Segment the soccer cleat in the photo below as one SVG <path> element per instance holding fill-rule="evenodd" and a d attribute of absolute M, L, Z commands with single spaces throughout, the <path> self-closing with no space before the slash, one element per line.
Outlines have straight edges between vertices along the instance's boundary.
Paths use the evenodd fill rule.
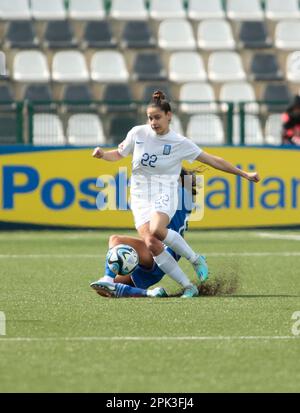
<path fill-rule="evenodd" d="M 201 282 L 207 281 L 209 272 L 208 271 L 208 266 L 206 262 L 206 257 L 204 256 L 198 255 L 196 260 L 193 264 L 193 266 L 197 275 Z"/>
<path fill-rule="evenodd" d="M 113 298 L 117 296 L 116 291 L 116 286 L 112 283 L 110 283 L 102 281 L 96 281 L 90 284 L 91 289 L 92 288 L 100 295 L 104 297 L 109 297 Z"/>
<path fill-rule="evenodd" d="M 162 287 L 157 287 L 152 290 L 147 290 L 147 296 L 149 297 L 153 297 L 157 298 L 157 297 L 161 298 L 164 297 L 168 297 L 168 295 L 164 288 Z"/>
<path fill-rule="evenodd" d="M 190 298 L 199 296 L 199 292 L 197 286 L 195 285 L 191 285 L 186 288 L 181 296 L 181 298 Z"/>

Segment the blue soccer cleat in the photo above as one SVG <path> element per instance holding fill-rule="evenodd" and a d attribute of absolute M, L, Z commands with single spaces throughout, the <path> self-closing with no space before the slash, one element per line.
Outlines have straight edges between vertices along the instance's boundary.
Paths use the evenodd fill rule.
<path fill-rule="evenodd" d="M 209 275 L 208 266 L 206 262 L 206 257 L 204 256 L 198 255 L 196 260 L 193 264 L 194 269 L 197 275 L 201 282 L 203 282 L 207 280 Z"/>
<path fill-rule="evenodd" d="M 90 284 L 91 289 L 92 288 L 100 295 L 104 297 L 108 297 L 113 298 L 117 297 L 116 289 L 116 285 L 112 283 L 101 281 L 96 281 Z"/>
<path fill-rule="evenodd" d="M 162 287 L 157 287 L 151 290 L 147 290 L 147 295 L 148 297 L 152 297 L 159 298 L 168 297 L 168 295 L 164 288 Z"/>
<path fill-rule="evenodd" d="M 181 298 L 190 298 L 199 296 L 199 292 L 197 286 L 195 285 L 191 285 L 187 287 L 186 287 L 182 295 L 181 294 Z"/>

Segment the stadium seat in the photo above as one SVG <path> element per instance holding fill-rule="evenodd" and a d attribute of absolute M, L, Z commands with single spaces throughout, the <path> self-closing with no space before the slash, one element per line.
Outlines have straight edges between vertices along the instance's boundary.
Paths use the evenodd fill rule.
<path fill-rule="evenodd" d="M 169 61 L 169 79 L 174 82 L 181 83 L 194 81 L 195 82 L 200 81 L 204 81 L 208 78 L 205 69 L 203 59 L 197 52 L 190 52 L 175 52 L 171 54 Z"/>
<path fill-rule="evenodd" d="M 245 81 L 243 82 L 231 82 L 223 84 L 220 90 L 220 96 L 219 101 L 232 102 L 236 105 L 235 109 L 239 110 L 238 104 L 241 102 L 248 102 L 244 107 L 246 112 L 255 113 L 259 113 L 259 107 L 256 101 L 255 93 L 253 88 L 251 84 Z"/>
<path fill-rule="evenodd" d="M 258 53 L 253 56 L 250 69 L 251 73 L 251 79 L 256 80 L 283 80 L 283 74 L 279 66 L 277 58 L 275 54 L 267 53 Z"/>
<path fill-rule="evenodd" d="M 53 100 L 53 96 L 52 95 L 51 90 L 48 84 L 31 84 L 27 86 L 25 90 L 23 99 L 27 101 L 34 102 L 44 102 L 49 103 Z"/>
<path fill-rule="evenodd" d="M 184 135 L 184 133 L 180 118 L 174 114 L 172 114 L 172 120 L 171 118 L 170 128 L 175 131 L 175 132 L 179 134 Z"/>
<path fill-rule="evenodd" d="M 254 115 L 250 114 L 245 114 L 244 120 L 245 122 L 244 133 L 245 131 L 245 139 L 244 141 L 245 145 L 264 145 L 264 137 L 260 123 L 258 117 Z M 240 116 L 235 113 L 233 121 L 233 145 L 241 145 L 240 130 Z"/>
<path fill-rule="evenodd" d="M 0 144 L 7 145 L 15 144 L 18 143 L 17 140 L 17 121 L 16 116 L 14 113 L 8 114 L 5 113 L 5 115 L 1 114 L 0 117 Z"/>
<path fill-rule="evenodd" d="M 190 82 L 182 85 L 179 92 L 180 108 L 181 112 L 190 114 L 194 113 L 209 112 L 217 112 L 217 106 L 215 102 L 215 96 L 213 87 L 208 83 L 202 83 Z M 204 103 L 192 103 L 195 102 L 200 102 L 206 102 Z"/>
<path fill-rule="evenodd" d="M 168 99 L 168 100 L 172 100 L 172 95 L 171 90 L 169 84 L 165 83 L 160 83 L 162 84 L 153 84 L 147 85 L 145 86 L 142 98 L 143 102 L 147 102 L 146 103 L 150 102 L 151 99 L 153 94 L 156 90 L 160 90 L 164 92 Z"/>
<path fill-rule="evenodd" d="M 116 51 L 98 51 L 92 56 L 91 63 L 91 77 L 93 81 L 105 83 L 112 82 L 127 82 L 129 78 L 129 74 L 126 66 L 124 56 L 120 52 Z"/>
<path fill-rule="evenodd" d="M 69 0 L 68 15 L 69 18 L 75 20 L 100 20 L 105 19 L 106 14 L 103 0 Z"/>
<path fill-rule="evenodd" d="M 27 0 L 0 0 L 0 19 L 3 20 L 27 20 L 31 19 L 31 12 L 29 6 L 29 1 Z"/>
<path fill-rule="evenodd" d="M 186 17 L 186 12 L 183 6 L 183 4 L 182 0 L 151 0 L 150 5 L 150 17 L 156 20 L 161 20 L 171 18 L 182 18 Z"/>
<path fill-rule="evenodd" d="M 278 49 L 287 50 L 296 50 L 300 49 L 300 21 L 296 20 L 287 20 L 285 21 L 281 21 L 277 23 L 275 31 L 275 45 Z"/>
<path fill-rule="evenodd" d="M 2 51 L 0 49 L 0 79 L 6 78 L 7 76 L 6 59 L 6 54 Z"/>
<path fill-rule="evenodd" d="M 64 21 L 48 21 L 46 29 L 44 36 L 44 42 L 43 40 L 44 47 L 53 48 L 72 48 L 77 46 L 77 40 L 74 35 L 73 30 L 68 20 Z"/>
<path fill-rule="evenodd" d="M 235 40 L 234 40 L 230 24 L 226 20 L 214 19 L 209 19 L 203 21 L 199 23 L 198 30 L 198 45 L 200 49 L 209 50 L 213 50 L 220 49 L 218 50 L 231 49 L 235 49 Z"/>
<path fill-rule="evenodd" d="M 225 13 L 222 4 L 222 0 L 189 0 L 188 17 L 193 20 L 215 19 L 218 18 L 225 18 Z"/>
<path fill-rule="evenodd" d="M 298 0 L 265 0 L 265 14 L 266 18 L 272 20 L 291 19 L 295 19 L 300 17 L 300 12 L 298 2 Z"/>
<path fill-rule="evenodd" d="M 56 114 L 46 113 L 33 114 L 33 145 L 50 145 L 48 146 L 56 145 L 65 145 L 65 140 L 63 128 L 61 121 Z"/>
<path fill-rule="evenodd" d="M 124 48 L 148 48 L 156 46 L 156 41 L 148 22 L 140 21 L 128 21 L 125 26 L 122 34 L 121 45 Z"/>
<path fill-rule="evenodd" d="M 31 0 L 31 9 L 33 18 L 37 20 L 61 20 L 66 19 L 66 10 L 64 6 L 64 0 L 53 0 L 49 1 L 41 0 Z"/>
<path fill-rule="evenodd" d="M 245 80 L 246 76 L 242 63 L 241 56 L 235 52 L 227 51 L 229 52 L 221 52 L 217 51 L 210 54 L 208 62 L 208 76 L 211 81 L 216 82 L 225 82 L 230 81 Z"/>
<path fill-rule="evenodd" d="M 300 81 L 300 51 L 290 53 L 287 57 L 286 64 L 286 78 L 291 82 L 299 83 Z"/>
<path fill-rule="evenodd" d="M 249 21 L 258 20 L 264 20 L 264 14 L 259 0 L 244 1 L 238 0 L 227 0 L 227 17 L 232 20 L 241 21 L 245 20 Z"/>
<path fill-rule="evenodd" d="M 272 41 L 268 33 L 267 28 L 265 22 L 246 21 L 241 24 L 239 35 L 239 48 L 267 48 L 272 46 Z"/>
<path fill-rule="evenodd" d="M 147 20 L 149 15 L 149 14 L 145 6 L 145 2 L 142 0 L 132 0 L 128 1 L 120 0 L 112 0 L 112 4 L 110 12 L 110 17 L 115 19 L 122 20 Z"/>
<path fill-rule="evenodd" d="M 50 79 L 50 74 L 47 63 L 46 56 L 40 51 L 30 50 L 28 51 L 22 51 L 17 53 L 14 58 L 13 65 L 13 80 L 21 82 L 48 82 Z"/>
<path fill-rule="evenodd" d="M 88 21 L 85 27 L 82 43 L 83 48 L 116 48 L 117 42 L 113 35 L 110 23 L 106 20 L 101 21 Z"/>
<path fill-rule="evenodd" d="M 289 103 L 292 99 L 292 95 L 291 92 L 286 84 L 275 84 L 269 83 L 266 87 L 263 94 L 263 101 L 265 101 L 269 112 L 283 112 L 286 108 Z"/>
<path fill-rule="evenodd" d="M 52 66 L 52 79 L 57 82 L 84 82 L 89 81 L 89 73 L 84 56 L 81 52 L 76 50 L 72 51 L 64 51 L 56 52 L 53 57 Z"/>
<path fill-rule="evenodd" d="M 71 84 L 64 87 L 63 99 L 65 103 L 65 109 L 70 112 L 86 112 L 95 111 L 95 106 L 92 102 L 93 98 L 91 91 L 88 84 Z"/>
<path fill-rule="evenodd" d="M 157 53 L 141 53 L 136 55 L 133 68 L 133 74 L 132 76 L 133 80 L 148 81 L 153 81 L 166 80 L 167 77 L 166 72 L 163 66 L 160 55 Z"/>
<path fill-rule="evenodd" d="M 134 117 L 127 117 L 117 116 L 112 119 L 110 123 L 109 130 L 109 138 L 112 139 L 112 144 L 117 145 L 126 138 L 127 134 L 129 130 L 136 126 L 136 118 Z"/>
<path fill-rule="evenodd" d="M 191 116 L 188 122 L 187 129 L 187 137 L 191 139 L 195 143 L 199 145 L 220 145 L 224 144 L 224 133 L 222 123 L 220 119 L 217 115 L 213 114 L 199 114 Z"/>
<path fill-rule="evenodd" d="M 269 114 L 269 115 L 266 121 L 265 130 L 265 140 L 266 144 L 279 146 L 282 145 L 282 139 L 281 135 L 282 127 L 282 118 L 281 114 Z"/>
<path fill-rule="evenodd" d="M 131 111 L 136 109 L 136 105 L 132 103 L 133 98 L 130 87 L 126 84 L 108 84 L 105 88 L 102 100 L 103 100 L 105 104 L 105 108 L 107 112 L 126 112 Z"/>
<path fill-rule="evenodd" d="M 79 114 L 71 115 L 68 121 L 67 130 L 67 140 L 69 144 L 76 145 L 96 146 L 107 143 L 104 135 L 102 123 L 98 115 L 94 114 L 84 114 Z"/>
<path fill-rule="evenodd" d="M 14 100 L 13 92 L 10 84 L 4 84 L 0 85 L 0 113 L 6 112 L 10 112 L 15 111 L 16 107 Z"/>
<path fill-rule="evenodd" d="M 158 35 L 158 44 L 160 48 L 167 50 L 192 50 L 196 49 L 196 44 L 191 23 L 185 19 L 166 19 L 161 22 L 159 26 Z"/>
<path fill-rule="evenodd" d="M 39 41 L 35 33 L 33 25 L 31 21 L 24 20 L 20 21 L 12 21 L 9 23 L 5 38 L 5 46 L 9 48 L 30 49 L 38 47 Z"/>

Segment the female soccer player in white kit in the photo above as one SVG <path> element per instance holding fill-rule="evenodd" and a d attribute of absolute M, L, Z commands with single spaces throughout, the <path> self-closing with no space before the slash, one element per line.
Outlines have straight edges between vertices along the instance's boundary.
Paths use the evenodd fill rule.
<path fill-rule="evenodd" d="M 182 160 L 192 161 L 196 160 L 228 173 L 239 175 L 251 181 L 258 182 L 259 177 L 256 171 L 251 173 L 240 170 L 223 159 L 204 152 L 189 139 L 178 134 L 169 128 L 172 116 L 171 107 L 162 91 L 156 91 L 147 109 L 148 124 L 134 127 L 129 131 L 125 140 L 119 145 L 118 149 L 105 152 L 98 146 L 93 153 L 94 157 L 110 161 L 117 161 L 132 153 L 131 202 L 131 207 L 134 217 L 136 229 L 146 244 L 159 268 L 184 287 L 184 292 L 182 297 L 187 298 L 198 295 L 198 290 L 181 269 L 176 261 L 164 248 L 164 244 L 177 253 L 190 261 L 201 281 L 205 281 L 208 276 L 208 269 L 204 257 L 195 253 L 182 237 L 174 231 L 166 228 L 177 209 L 178 182 L 181 169 Z"/>

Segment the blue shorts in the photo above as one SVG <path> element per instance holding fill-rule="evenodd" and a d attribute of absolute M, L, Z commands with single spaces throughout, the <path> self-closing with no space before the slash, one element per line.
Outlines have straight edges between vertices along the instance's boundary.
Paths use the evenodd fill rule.
<path fill-rule="evenodd" d="M 146 289 L 153 285 L 157 283 L 164 277 L 165 273 L 159 268 L 155 262 L 154 262 L 153 266 L 151 269 L 147 269 L 141 266 L 138 266 L 131 275 L 131 278 L 134 284 L 137 288 Z M 167 247 L 166 251 L 172 255 L 175 259 L 175 260 L 179 262 L 180 256 L 175 253 L 174 251 Z"/>

